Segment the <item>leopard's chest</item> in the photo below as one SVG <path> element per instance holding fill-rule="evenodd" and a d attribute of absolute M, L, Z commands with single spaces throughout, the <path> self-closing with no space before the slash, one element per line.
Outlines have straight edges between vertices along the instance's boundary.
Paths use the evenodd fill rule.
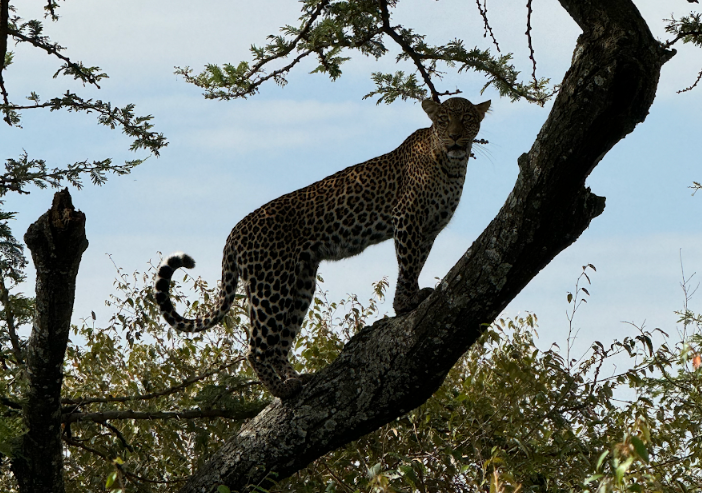
<path fill-rule="evenodd" d="M 440 165 L 440 172 L 435 177 L 432 189 L 429 193 L 428 224 L 428 229 L 437 233 L 445 227 L 450 221 L 459 203 L 461 198 L 466 175 L 467 160 L 447 160 Z"/>

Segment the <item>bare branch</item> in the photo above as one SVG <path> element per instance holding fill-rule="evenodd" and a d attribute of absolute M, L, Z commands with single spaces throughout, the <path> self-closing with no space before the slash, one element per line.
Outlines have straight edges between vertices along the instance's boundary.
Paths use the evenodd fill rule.
<path fill-rule="evenodd" d="M 529 57 L 532 62 L 533 66 L 532 75 L 535 89 L 539 85 L 536 77 L 536 61 L 534 55 L 534 51 L 532 43 L 531 30 L 532 0 L 527 0 L 527 6 L 526 4 L 528 10 L 527 15 L 527 29 L 526 33 L 528 40 L 528 46 L 530 51 L 530 55 Z"/>
<path fill-rule="evenodd" d="M 110 411 L 90 413 L 66 413 L 62 414 L 62 423 L 70 423 L 80 421 L 90 421 L 101 423 L 107 420 L 122 419 L 142 419 L 151 420 L 186 419 L 209 418 L 218 417 L 236 420 L 245 420 L 255 417 L 266 404 L 244 411 L 237 410 L 217 409 L 193 409 L 178 411 L 163 411 L 145 412 L 128 410 L 122 411 Z"/>
<path fill-rule="evenodd" d="M 487 37 L 488 33 L 492 39 L 493 43 L 495 46 L 498 52 L 501 52 L 499 45 L 494 35 L 491 27 L 489 24 L 487 16 L 487 11 L 486 0 L 484 2 L 481 7 L 480 0 L 475 0 L 479 11 L 484 22 L 484 37 Z"/>
<path fill-rule="evenodd" d="M 678 94 L 682 93 L 687 92 L 695 88 L 702 79 L 702 69 L 699 73 L 697 78 L 693 84 L 681 90 L 677 91 Z"/>
<path fill-rule="evenodd" d="M 403 50 L 413 61 L 424 81 L 431 93 L 433 101 L 440 102 L 438 93 L 433 83 L 429 74 L 421 61 L 422 59 L 416 51 L 390 26 L 387 0 L 380 0 L 382 20 L 382 31 L 390 36 Z"/>

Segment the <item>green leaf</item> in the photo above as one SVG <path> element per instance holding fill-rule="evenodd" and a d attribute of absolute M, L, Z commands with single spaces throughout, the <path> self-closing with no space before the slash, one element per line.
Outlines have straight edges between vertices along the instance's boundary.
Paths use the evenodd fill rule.
<path fill-rule="evenodd" d="M 105 485 L 107 489 L 110 489 L 116 480 L 117 476 L 117 471 L 112 471 L 108 476 Z"/>
<path fill-rule="evenodd" d="M 596 470 L 600 470 L 601 467 L 604 460 L 607 456 L 609 453 L 609 451 L 606 451 L 602 453 L 598 459 L 596 466 Z"/>
<path fill-rule="evenodd" d="M 632 436 L 631 440 L 635 450 L 639 457 L 643 459 L 647 464 L 649 461 L 649 456 L 648 451 L 645 445 L 641 439 L 635 436 Z"/>
<path fill-rule="evenodd" d="M 231 492 L 230 488 L 225 485 L 220 485 L 219 487 L 218 485 L 217 492 L 220 493 L 231 493 Z"/>

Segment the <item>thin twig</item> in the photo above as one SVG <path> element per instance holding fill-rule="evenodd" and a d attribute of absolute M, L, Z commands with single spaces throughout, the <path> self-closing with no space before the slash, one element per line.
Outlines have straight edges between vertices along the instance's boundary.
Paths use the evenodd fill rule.
<path fill-rule="evenodd" d="M 536 76 L 536 61 L 534 55 L 534 51 L 532 43 L 531 30 L 532 0 L 527 0 L 527 6 L 526 4 L 528 10 L 527 15 L 527 29 L 526 33 L 528 40 L 528 45 L 530 52 L 529 58 L 531 59 L 533 66 L 532 74 L 535 90 L 538 86 L 538 82 Z"/>
<path fill-rule="evenodd" d="M 118 428 L 111 424 L 106 422 L 98 422 L 98 424 L 103 426 L 107 428 L 113 432 L 117 438 L 121 441 L 125 448 L 131 452 L 135 452 L 134 451 L 133 447 L 128 443 L 126 439 L 123 435 Z"/>
<path fill-rule="evenodd" d="M 682 93 L 687 92 L 695 88 L 702 79 L 702 69 L 699 73 L 697 78 L 694 83 L 690 86 L 681 90 L 677 91 L 678 94 Z"/>
<path fill-rule="evenodd" d="M 287 48 L 269 58 L 265 58 L 260 60 L 249 69 L 248 73 L 244 75 L 243 79 L 249 79 L 262 70 L 263 66 L 274 60 L 287 57 L 297 46 L 299 42 L 305 40 L 313 24 L 331 0 L 326 0 L 320 2 L 297 36 L 292 40 Z M 246 91 L 240 95 L 253 94 L 256 89 L 265 82 L 271 79 L 277 79 L 280 75 L 289 71 L 304 58 L 316 51 L 313 50 L 305 50 L 290 63 L 284 67 L 276 70 L 263 77 L 260 77 L 249 85 Z M 187 70 L 182 72 L 186 79 L 194 82 L 193 78 L 189 76 Z"/>
<path fill-rule="evenodd" d="M 47 5 L 43 8 L 48 12 L 45 16 L 45 17 L 49 15 L 51 16 L 52 20 L 56 21 L 59 17 L 56 13 L 55 9 L 58 5 L 56 4 L 54 0 L 47 0 Z"/>
<path fill-rule="evenodd" d="M 431 93 L 433 101 L 440 102 L 438 93 L 425 67 L 421 62 L 422 58 L 389 24 L 389 16 L 387 0 L 380 0 L 381 13 L 382 19 L 382 32 L 387 34 L 410 56 Z"/>
<path fill-rule="evenodd" d="M 484 38 L 489 34 L 498 52 L 501 52 L 499 45 L 494 35 L 491 27 L 488 21 L 487 15 L 487 11 L 486 0 L 484 0 L 483 5 L 480 4 L 480 0 L 476 0 L 477 7 L 483 19 L 484 23 Z"/>
<path fill-rule="evenodd" d="M 355 490 L 349 486 L 331 470 L 326 462 L 326 460 L 322 460 L 321 463 L 324 468 L 327 472 L 329 474 L 337 481 L 337 484 L 341 485 L 345 490 L 351 493 L 358 490 Z"/>
<path fill-rule="evenodd" d="M 508 80 L 496 72 L 491 71 L 486 68 L 482 69 L 489 74 L 494 79 L 499 81 L 503 83 L 513 89 L 514 83 Z M 546 103 L 544 98 L 537 98 L 530 95 L 526 92 L 518 92 L 519 96 L 522 97 L 528 101 L 536 103 L 542 106 Z M 439 58 L 421 53 L 415 53 L 416 57 L 422 60 L 445 60 L 440 57 Z M 443 95 L 448 93 L 436 93 L 439 95 Z M 461 93 L 458 90 L 457 93 Z"/>

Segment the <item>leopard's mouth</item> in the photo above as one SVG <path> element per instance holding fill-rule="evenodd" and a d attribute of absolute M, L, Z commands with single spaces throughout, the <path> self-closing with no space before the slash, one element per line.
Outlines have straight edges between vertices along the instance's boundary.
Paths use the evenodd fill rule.
<path fill-rule="evenodd" d="M 455 145 L 452 145 L 447 148 L 448 154 L 451 157 L 461 158 L 464 157 L 467 152 L 467 151 L 466 147 L 457 144 L 453 144 Z"/>

